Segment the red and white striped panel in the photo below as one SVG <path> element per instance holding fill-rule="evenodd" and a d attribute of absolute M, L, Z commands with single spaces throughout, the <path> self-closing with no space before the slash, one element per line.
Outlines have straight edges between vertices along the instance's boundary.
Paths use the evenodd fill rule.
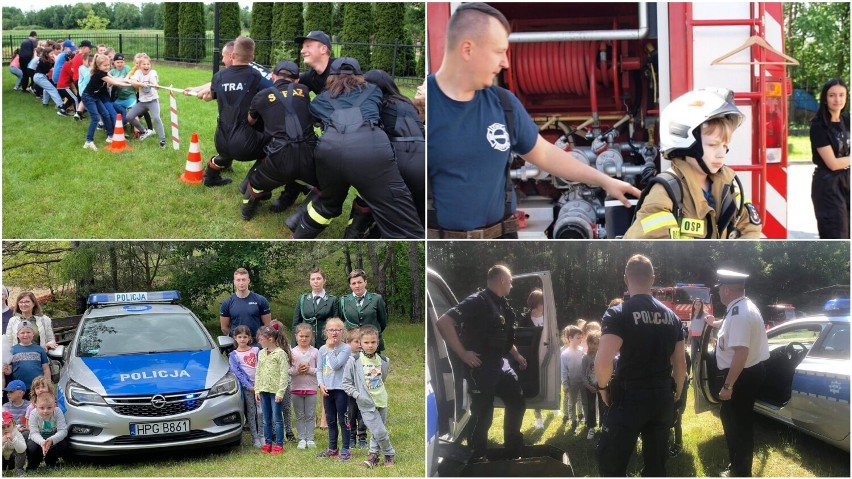
<path fill-rule="evenodd" d="M 768 160 L 766 190 L 766 217 L 764 218 L 763 235 L 768 238 L 787 238 L 787 213 L 788 209 L 787 200 L 788 171 L 786 165 L 787 153 L 785 148 L 768 149 L 767 154 Z M 768 43 L 781 52 L 785 51 L 783 28 L 782 2 L 766 3 L 766 15 L 764 19 L 765 31 L 765 36 Z M 767 65 L 766 69 L 770 77 L 776 81 L 780 79 L 786 83 L 786 72 L 784 66 L 772 65 Z M 784 123 L 786 123 L 786 106 L 787 98 L 783 97 L 782 101 L 785 114 Z M 787 137 L 785 124 L 785 133 L 783 137 L 785 145 Z"/>

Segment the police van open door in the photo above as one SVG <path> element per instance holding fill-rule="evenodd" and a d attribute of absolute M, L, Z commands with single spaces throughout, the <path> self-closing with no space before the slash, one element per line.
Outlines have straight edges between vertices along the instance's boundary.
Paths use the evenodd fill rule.
<path fill-rule="evenodd" d="M 699 352 L 696 358 L 692 358 L 692 377 L 694 404 L 694 409 L 696 414 L 710 410 L 718 411 L 721 401 L 718 396 L 725 379 L 724 375 L 718 371 L 715 354 L 717 343 L 718 328 L 705 326 L 701 341 Z"/>
<path fill-rule="evenodd" d="M 442 277 L 430 268 L 427 273 L 427 390 L 430 395 L 430 410 L 437 414 L 437 421 L 427 417 L 427 421 L 436 425 L 427 439 L 427 462 L 430 476 L 493 475 L 512 475 L 512 463 L 500 470 L 502 460 L 480 465 L 467 465 L 471 450 L 462 444 L 471 431 L 470 401 L 462 362 L 447 347 L 436 325 L 438 319 L 448 310 L 458 304 L 458 300 Z M 544 324 L 542 328 L 528 327 L 516 329 L 515 344 L 528 363 L 526 371 L 520 371 L 516 364 L 511 364 L 518 374 L 525 395 L 527 409 L 558 409 L 560 397 L 559 334 L 550 272 L 513 275 L 513 287 L 509 299 L 519 319 L 529 293 L 535 289 L 541 289 L 544 297 Z M 550 456 L 539 463 L 555 462 L 560 476 L 571 470 L 568 459 L 561 451 L 551 447 Z M 502 401 L 495 399 L 495 407 L 503 407 Z"/>

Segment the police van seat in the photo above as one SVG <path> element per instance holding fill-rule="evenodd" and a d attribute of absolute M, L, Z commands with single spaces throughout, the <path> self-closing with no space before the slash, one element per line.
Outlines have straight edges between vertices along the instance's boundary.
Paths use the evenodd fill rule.
<path fill-rule="evenodd" d="M 510 355 L 510 363 L 518 376 L 520 385 L 523 391 L 525 397 L 538 397 L 540 389 L 539 352 L 543 327 L 519 327 L 515 329 L 515 344 L 519 352 L 527 361 L 527 369 L 521 370 Z"/>

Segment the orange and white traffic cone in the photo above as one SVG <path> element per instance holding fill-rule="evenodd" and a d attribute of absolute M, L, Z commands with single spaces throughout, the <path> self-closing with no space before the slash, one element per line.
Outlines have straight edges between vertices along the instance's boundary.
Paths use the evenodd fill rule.
<path fill-rule="evenodd" d="M 114 133 L 112 137 L 112 143 L 106 146 L 105 148 L 113 152 L 118 152 L 127 150 L 131 150 L 131 148 L 126 141 L 122 119 L 122 115 L 119 113 L 116 118 L 116 123 L 114 129 Z"/>
<path fill-rule="evenodd" d="M 184 173 L 180 176 L 180 180 L 186 183 L 193 184 L 197 184 L 202 182 L 203 171 L 199 142 L 197 133 L 193 132 L 191 139 L 191 142 L 189 147 L 187 160 Z"/>

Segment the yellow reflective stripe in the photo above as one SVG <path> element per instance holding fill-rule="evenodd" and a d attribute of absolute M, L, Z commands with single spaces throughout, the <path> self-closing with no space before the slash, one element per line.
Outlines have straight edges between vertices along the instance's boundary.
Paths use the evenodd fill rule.
<path fill-rule="evenodd" d="M 639 222 L 642 226 L 644 233 L 649 233 L 660 228 L 667 227 L 678 227 L 677 221 L 671 212 L 663 211 L 647 216 Z"/>
<path fill-rule="evenodd" d="M 330 218 L 327 219 L 317 212 L 314 207 L 313 202 L 309 202 L 307 207 L 307 211 L 310 218 L 318 224 L 323 226 L 330 224 L 332 219 Z"/>

